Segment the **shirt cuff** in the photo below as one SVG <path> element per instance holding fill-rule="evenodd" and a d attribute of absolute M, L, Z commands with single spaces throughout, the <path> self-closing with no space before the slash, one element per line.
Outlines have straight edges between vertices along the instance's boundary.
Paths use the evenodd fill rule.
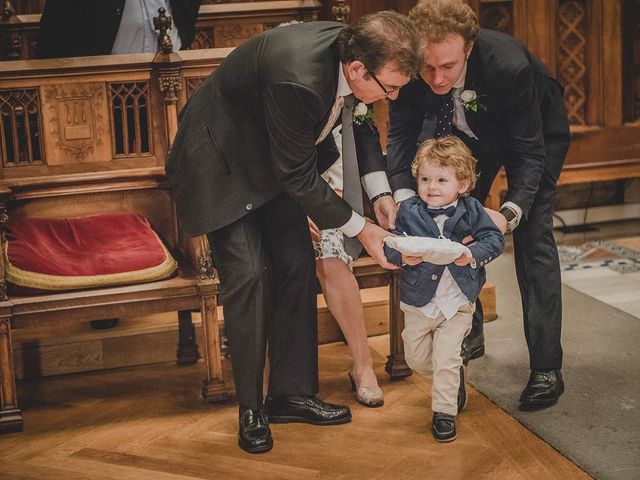
<path fill-rule="evenodd" d="M 504 207 L 508 207 L 514 210 L 517 216 L 518 223 L 520 223 L 521 219 L 522 219 L 523 213 L 522 209 L 516 204 L 510 201 L 506 201 L 502 206 L 501 204 L 500 209 Z"/>
<path fill-rule="evenodd" d="M 415 191 L 414 191 L 410 189 L 403 188 L 403 189 L 396 190 L 393 195 L 394 199 L 396 203 L 401 202 L 416 195 Z"/>
<path fill-rule="evenodd" d="M 361 177 L 361 181 L 364 188 L 367 194 L 370 199 L 381 193 L 386 192 L 391 192 L 392 190 L 390 186 L 385 171 L 376 171 L 375 172 L 371 172 Z"/>
<path fill-rule="evenodd" d="M 365 225 L 365 221 L 363 217 L 358 214 L 354 211 L 352 211 L 352 215 L 348 222 L 340 227 L 339 226 L 339 230 L 345 235 L 349 237 L 354 237 L 362 231 Z"/>

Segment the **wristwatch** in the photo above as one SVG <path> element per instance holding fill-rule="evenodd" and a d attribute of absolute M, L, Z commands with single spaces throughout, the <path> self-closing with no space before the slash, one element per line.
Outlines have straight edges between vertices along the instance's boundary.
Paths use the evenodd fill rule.
<path fill-rule="evenodd" d="M 519 223 L 518 216 L 514 209 L 508 206 L 504 206 L 498 211 L 507 219 L 507 233 L 511 233 L 517 227 Z"/>

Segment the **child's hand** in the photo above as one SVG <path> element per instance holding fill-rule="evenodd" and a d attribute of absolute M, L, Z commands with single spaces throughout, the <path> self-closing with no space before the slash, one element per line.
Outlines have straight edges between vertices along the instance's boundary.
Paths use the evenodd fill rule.
<path fill-rule="evenodd" d="M 402 262 L 407 265 L 414 266 L 422 262 L 422 257 L 418 256 L 410 256 L 403 254 L 402 255 Z"/>
<path fill-rule="evenodd" d="M 471 263 L 473 259 L 473 257 L 464 253 L 454 261 L 455 265 L 460 266 L 465 266 Z"/>

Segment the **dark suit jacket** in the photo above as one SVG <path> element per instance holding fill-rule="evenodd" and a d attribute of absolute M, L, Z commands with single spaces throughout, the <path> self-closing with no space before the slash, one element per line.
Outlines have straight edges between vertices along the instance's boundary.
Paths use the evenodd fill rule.
<path fill-rule="evenodd" d="M 419 307 L 427 304 L 435 294 L 444 269 L 447 267 L 461 290 L 471 302 L 475 302 L 486 279 L 485 265 L 500 255 L 504 249 L 505 241 L 504 237 L 488 215 L 479 201 L 471 197 L 460 197 L 458 202 L 455 213 L 444 222 L 443 235 L 453 241 L 460 242 L 468 235 L 472 236 L 476 241 L 469 246 L 477 265 L 475 269 L 468 265 L 461 267 L 452 263 L 446 266 L 422 262 L 414 266 L 405 265 L 402 271 L 401 300 L 405 303 Z M 418 195 L 402 202 L 396 220 L 395 234 L 434 238 L 440 237 L 440 231 L 435 221 L 427 211 L 425 203 Z M 402 265 L 401 253 L 385 245 L 385 253 L 389 261 L 399 266 Z"/>
<path fill-rule="evenodd" d="M 479 181 L 473 196 L 484 199 L 499 168 L 504 165 L 507 173 L 509 188 L 506 200 L 516 203 L 527 215 L 544 170 L 557 179 L 560 174 L 570 139 L 567 117 L 562 101 L 561 88 L 541 62 L 513 37 L 492 30 L 481 30 L 468 61 L 464 88 L 476 91 L 481 108 L 476 112 L 466 111 L 466 121 L 479 141 L 460 135 L 478 160 Z M 392 188 L 416 188 L 409 167 L 414 156 L 423 121 L 432 122 L 440 107 L 439 98 L 422 79 L 418 78 L 401 90 L 397 101 L 390 104 L 390 124 L 388 146 L 388 171 Z"/>
<path fill-rule="evenodd" d="M 333 22 L 311 22 L 277 28 L 252 38 L 234 50 L 193 95 L 180 115 L 180 127 L 171 150 L 166 168 L 180 217 L 186 230 L 192 234 L 208 233 L 230 224 L 284 192 L 294 199 L 321 228 L 339 227 L 349 221 L 352 211 L 348 204 L 336 195 L 319 174 L 337 159 L 331 134 L 317 148 L 315 143 L 327 120 L 336 95 L 339 63 L 336 38 L 344 25 Z M 360 175 L 385 168 L 381 157 L 373 157 L 360 162 Z"/>
<path fill-rule="evenodd" d="M 126 0 L 47 0 L 44 8 L 39 27 L 36 58 L 57 58 L 77 56 L 106 55 L 110 54 L 118 31 Z M 193 40 L 195 33 L 195 24 L 201 0 L 170 0 L 171 12 L 174 25 L 178 30 L 183 48 L 187 48 Z"/>

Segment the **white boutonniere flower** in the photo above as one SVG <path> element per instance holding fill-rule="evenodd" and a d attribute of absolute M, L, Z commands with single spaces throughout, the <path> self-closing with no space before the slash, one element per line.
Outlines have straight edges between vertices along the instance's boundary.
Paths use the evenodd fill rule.
<path fill-rule="evenodd" d="M 460 99 L 466 111 L 470 111 L 477 112 L 479 107 L 480 108 L 486 111 L 486 107 L 477 100 L 481 97 L 477 95 L 476 90 L 463 90 L 460 95 Z"/>
<path fill-rule="evenodd" d="M 354 124 L 359 125 L 366 123 L 372 126 L 374 122 L 373 117 L 373 109 L 368 107 L 364 102 L 358 102 L 354 108 L 353 113 L 353 120 Z"/>

